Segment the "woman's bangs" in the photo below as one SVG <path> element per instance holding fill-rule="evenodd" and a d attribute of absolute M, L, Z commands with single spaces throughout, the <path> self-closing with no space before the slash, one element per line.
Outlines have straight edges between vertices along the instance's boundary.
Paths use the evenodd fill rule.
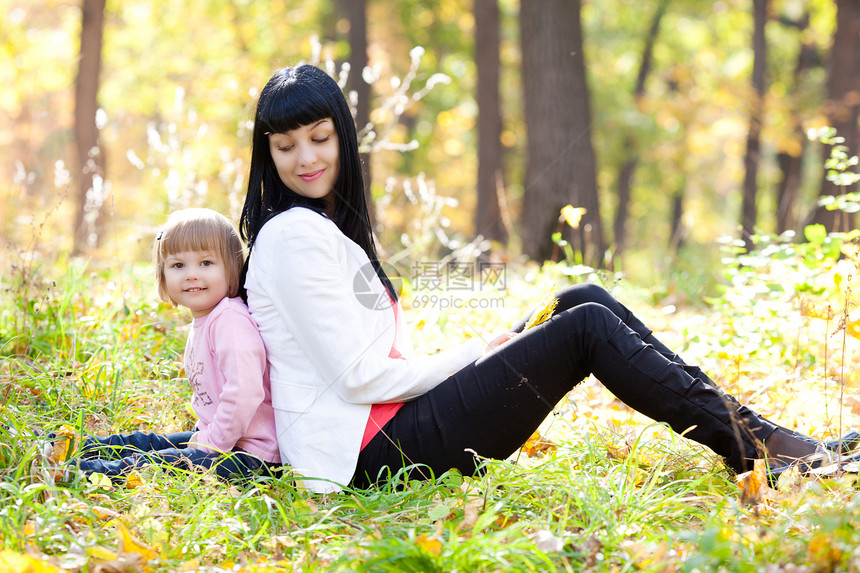
<path fill-rule="evenodd" d="M 316 122 L 322 119 L 333 117 L 333 113 L 317 94 L 305 89 L 299 84 L 293 84 L 282 89 L 271 98 L 261 111 L 259 120 L 265 128 L 265 133 L 285 133 Z"/>

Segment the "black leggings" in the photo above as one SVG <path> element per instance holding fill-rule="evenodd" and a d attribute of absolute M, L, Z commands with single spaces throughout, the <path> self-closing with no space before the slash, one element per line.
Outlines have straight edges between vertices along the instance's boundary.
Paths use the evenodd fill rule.
<path fill-rule="evenodd" d="M 576 385 L 592 373 L 609 390 L 630 407 L 707 446 L 726 459 L 729 466 L 740 473 L 750 467 L 750 460 L 760 457 L 759 445 L 779 427 L 738 403 L 736 399 L 720 390 L 698 367 L 688 365 L 654 337 L 649 329 L 602 287 L 588 284 L 571 286 L 556 293 L 559 301 L 553 318 L 516 337 L 467 366 L 424 395 L 405 404 L 361 452 L 352 485 L 363 488 L 376 480 L 385 466 L 393 471 L 415 463 L 429 467 L 437 476 L 454 467 L 466 475 L 474 475 L 477 463 L 472 451 L 485 458 L 504 459 L 520 448 L 557 404 Z M 422 478 L 421 468 L 412 470 L 411 478 Z M 524 321 L 513 330 L 522 331 Z"/>

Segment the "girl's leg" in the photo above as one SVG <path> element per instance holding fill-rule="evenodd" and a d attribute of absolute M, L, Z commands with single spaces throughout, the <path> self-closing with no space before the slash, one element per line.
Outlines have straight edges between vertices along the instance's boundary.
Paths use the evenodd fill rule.
<path fill-rule="evenodd" d="M 164 464 L 192 471 L 195 466 L 209 470 L 214 468 L 215 474 L 224 479 L 243 477 L 248 478 L 254 472 L 265 466 L 261 459 L 241 451 L 235 451 L 228 454 L 211 453 L 195 448 L 181 448 L 167 447 L 162 449 L 129 453 L 118 459 L 80 459 L 75 463 L 83 473 L 102 473 L 112 478 L 121 477 L 136 469 L 152 464 Z"/>
<path fill-rule="evenodd" d="M 467 474 L 475 472 L 475 461 L 468 449 L 483 457 L 505 458 L 521 446 L 565 394 L 588 375 L 593 374 L 615 395 L 630 406 L 656 420 L 667 422 L 674 430 L 704 444 L 726 458 L 729 465 L 739 472 L 747 468 L 749 459 L 760 457 L 759 444 L 775 431 L 775 425 L 749 411 L 742 416 L 735 401 L 714 386 L 694 377 L 683 367 L 646 342 L 612 310 L 601 304 L 587 302 L 559 310 L 550 320 L 522 334 L 468 366 L 420 398 L 406 404 L 360 454 L 354 483 L 359 486 L 374 480 L 383 467 L 397 468 L 414 463 L 424 464 L 438 474 L 454 467 Z"/>
<path fill-rule="evenodd" d="M 194 432 L 181 432 L 169 434 L 160 434 L 136 431 L 129 434 L 116 434 L 103 437 L 87 436 L 81 449 L 81 457 L 85 459 L 92 459 L 96 458 L 118 460 L 138 453 L 172 449 L 184 449 Z"/>

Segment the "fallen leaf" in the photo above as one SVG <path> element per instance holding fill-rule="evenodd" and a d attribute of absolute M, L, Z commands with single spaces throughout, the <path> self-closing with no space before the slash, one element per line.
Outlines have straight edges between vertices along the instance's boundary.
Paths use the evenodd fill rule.
<path fill-rule="evenodd" d="M 807 548 L 809 560 L 815 564 L 822 570 L 834 570 L 841 560 L 842 552 L 838 547 L 834 545 L 831 533 L 821 533 L 810 540 Z"/>
<path fill-rule="evenodd" d="M 61 571 L 52 565 L 43 562 L 29 555 L 18 553 L 12 550 L 4 549 L 0 551 L 0 571 L 12 573 L 53 573 Z"/>
<path fill-rule="evenodd" d="M 442 542 L 435 538 L 429 538 L 423 534 L 418 536 L 416 540 L 416 545 L 417 545 L 433 555 L 437 555 L 441 554 Z"/>
<path fill-rule="evenodd" d="M 105 561 L 113 561 L 118 559 L 118 554 L 115 550 L 100 546 L 90 546 L 85 548 L 88 555 L 98 560 Z"/>
<path fill-rule="evenodd" d="M 520 520 L 515 516 L 505 516 L 499 515 L 496 519 L 494 523 L 499 529 L 503 529 L 515 524 Z"/>
<path fill-rule="evenodd" d="M 758 503 L 762 500 L 767 488 L 766 461 L 761 459 L 754 460 L 754 466 L 753 470 L 741 474 L 736 477 L 737 484 L 741 492 L 741 503 L 753 505 Z"/>
<path fill-rule="evenodd" d="M 445 519 L 451 513 L 451 509 L 449 506 L 442 504 L 438 504 L 430 509 L 428 512 L 428 516 L 431 521 L 435 521 Z"/>
<path fill-rule="evenodd" d="M 541 530 L 536 533 L 534 540 L 536 548 L 545 553 L 556 553 L 561 551 L 564 545 L 564 540 L 561 538 L 556 536 L 551 532 L 547 530 Z"/>
<path fill-rule="evenodd" d="M 477 498 L 464 503 L 464 516 L 462 522 L 459 524 L 458 529 L 467 531 L 473 529 L 478 519 L 479 511 L 483 508 L 484 503 L 482 498 Z"/>
<path fill-rule="evenodd" d="M 136 473 L 132 472 L 126 478 L 125 485 L 126 489 L 135 489 L 143 485 L 144 483 L 143 479 Z"/>
<path fill-rule="evenodd" d="M 89 474 L 88 478 L 89 484 L 94 488 L 99 489 L 112 490 L 113 485 L 110 479 L 105 475 L 101 473 L 96 472 L 96 473 Z"/>
<path fill-rule="evenodd" d="M 149 561 L 158 557 L 158 551 L 146 545 L 134 537 L 126 525 L 121 521 L 116 521 L 116 527 L 119 539 L 119 553 L 130 553 L 139 554 L 144 561 Z"/>
<path fill-rule="evenodd" d="M 526 442 L 520 449 L 530 457 L 540 457 L 546 453 L 554 451 L 559 447 L 551 441 L 544 439 L 537 430 Z"/>
<path fill-rule="evenodd" d="M 585 563 L 586 567 L 594 567 L 597 561 L 597 554 L 601 552 L 603 548 L 603 542 L 594 534 L 590 534 L 583 544 L 582 549 L 586 556 Z"/>
<path fill-rule="evenodd" d="M 50 462 L 59 465 L 64 463 L 74 454 L 77 435 L 74 429 L 68 425 L 62 425 L 55 433 L 55 437 L 52 443 L 52 451 L 47 457 Z"/>

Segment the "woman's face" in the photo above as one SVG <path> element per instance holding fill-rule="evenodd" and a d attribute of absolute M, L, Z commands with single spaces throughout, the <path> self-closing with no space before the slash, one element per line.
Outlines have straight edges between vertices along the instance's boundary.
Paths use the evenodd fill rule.
<path fill-rule="evenodd" d="M 290 189 L 302 196 L 315 199 L 324 199 L 329 206 L 333 205 L 332 189 L 339 175 L 339 142 L 333 119 L 327 118 L 284 133 L 269 134 L 270 152 L 280 178 Z"/>

